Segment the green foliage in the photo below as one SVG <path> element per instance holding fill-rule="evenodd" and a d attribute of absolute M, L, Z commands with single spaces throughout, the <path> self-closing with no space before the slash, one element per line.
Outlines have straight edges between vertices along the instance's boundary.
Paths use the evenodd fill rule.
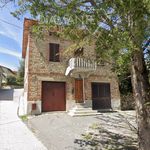
<path fill-rule="evenodd" d="M 14 12 L 13 11 L 13 15 L 18 18 L 28 10 L 33 17 L 34 18 L 40 18 L 38 26 L 34 26 L 32 31 L 38 38 L 43 39 L 43 31 L 57 31 L 55 35 L 60 36 L 70 39 L 76 43 L 72 48 L 75 46 L 86 45 L 90 43 L 95 42 L 97 46 L 95 48 L 99 59 L 105 62 L 109 62 L 113 66 L 112 70 L 116 72 L 119 78 L 121 93 L 126 94 L 124 93 L 132 92 L 131 86 L 130 69 L 130 64 L 132 56 L 135 51 L 142 51 L 141 47 L 144 40 L 149 37 L 150 5 L 149 1 L 145 0 L 130 0 L 122 1 L 124 0 L 110 1 L 96 1 L 90 0 L 86 1 L 82 0 L 76 0 L 70 1 L 66 0 L 60 1 L 52 1 L 46 0 L 42 1 L 34 0 L 36 1 L 21 0 L 17 3 L 19 4 L 19 9 Z M 146 62 L 148 68 L 150 62 L 148 58 Z"/>
<path fill-rule="evenodd" d="M 121 95 L 121 110 L 134 110 L 135 108 L 135 101 L 133 97 L 133 94 L 129 92 L 126 93 Z"/>
<path fill-rule="evenodd" d="M 23 86 L 24 82 L 24 60 L 21 60 L 20 63 L 20 65 L 18 69 L 17 76 L 8 76 L 7 79 L 7 85 L 12 85 Z"/>
<path fill-rule="evenodd" d="M 97 123 L 93 123 L 89 128 L 93 129 L 97 129 L 100 128 L 100 124 Z"/>
<path fill-rule="evenodd" d="M 16 80 L 18 85 L 23 85 L 24 83 L 24 68 L 25 70 L 24 65 L 24 60 L 21 60 L 20 63 L 20 65 L 18 69 Z"/>
<path fill-rule="evenodd" d="M 84 139 L 89 140 L 91 140 L 93 138 L 91 134 L 89 133 L 87 133 L 83 135 Z"/>
<path fill-rule="evenodd" d="M 144 31 L 149 28 L 150 3 L 146 0 L 129 0 L 125 1 L 119 0 L 115 1 L 96 1 L 90 0 L 86 1 L 82 0 L 76 0 L 70 1 L 66 0 L 60 1 L 50 1 L 46 0 L 42 1 L 37 0 L 33 1 L 23 0 L 19 0 L 19 8 L 14 14 L 18 17 L 27 11 L 29 11 L 34 18 L 40 18 L 40 22 L 38 26 L 33 29 L 35 33 L 40 33 L 37 35 L 41 36 L 43 30 L 49 30 L 53 26 L 57 27 L 59 26 L 63 26 L 63 32 L 61 31 L 61 35 L 68 37 L 72 40 L 79 42 L 89 38 L 89 42 L 94 39 L 96 43 L 96 49 L 100 56 L 104 56 L 103 60 L 104 59 L 112 63 L 116 63 L 116 58 L 122 53 L 122 49 L 126 49 L 131 55 L 134 50 L 141 48 L 142 43 L 146 36 L 149 36 L 147 32 Z M 85 30 L 79 32 L 78 28 Z"/>
<path fill-rule="evenodd" d="M 150 81 L 150 48 L 148 48 L 147 51 L 145 58 L 146 62 L 147 69 L 149 72 L 149 83 Z"/>
<path fill-rule="evenodd" d="M 56 26 L 54 27 L 62 26 L 63 28 L 59 36 L 67 37 L 79 44 L 85 41 L 91 41 L 96 44 L 96 51 L 100 58 L 112 64 L 114 69 L 120 77 L 120 78 L 124 78 L 124 76 L 128 75 L 129 66 L 132 60 L 133 65 L 134 69 L 138 69 L 132 75 L 132 77 L 136 76 L 138 79 L 138 73 L 142 76 L 141 78 L 145 76 L 141 73 L 136 63 L 139 59 L 140 64 L 142 58 L 144 59 L 142 44 L 150 35 L 150 4 L 149 0 L 99 0 L 71 0 L 73 1 L 65 0 L 58 1 L 50 0 L 41 0 L 43 1 L 36 0 L 32 1 L 24 0 L 20 0 L 19 10 L 18 10 L 13 14 L 18 18 L 23 12 L 29 11 L 34 18 L 40 18 L 39 29 L 42 24 L 41 32 L 45 27 Z M 147 138 L 143 136 L 143 139 L 139 137 L 140 141 L 141 149 L 144 149 L 141 141 Z M 145 68 L 145 64 L 141 62 L 141 68 Z M 140 88 L 134 83 L 135 89 Z M 143 118 L 140 113 L 138 118 Z M 144 96 L 139 92 L 138 94 L 142 97 Z M 88 134 L 87 139 L 92 138 Z M 145 78 L 145 82 L 150 83 Z M 144 89 L 143 93 L 146 93 L 146 90 Z M 145 70 L 145 75 L 148 73 Z M 148 116 L 143 116 L 147 119 Z M 52 17 L 55 18 L 53 22 Z M 138 103 L 142 106 L 141 102 Z M 143 124 L 138 127 L 144 126 Z M 139 101 L 138 97 L 136 101 Z M 149 59 L 147 63 L 148 65 Z M 141 111 L 137 111 L 138 113 Z M 142 131 L 141 129 L 138 131 Z"/>
<path fill-rule="evenodd" d="M 19 117 L 23 120 L 21 121 L 27 121 L 28 120 L 28 116 L 27 115 L 23 115 Z"/>
<path fill-rule="evenodd" d="M 14 76 L 8 76 L 7 79 L 7 85 L 17 85 L 16 77 Z"/>
<path fill-rule="evenodd" d="M 86 43 L 91 43 L 91 41 L 96 43 L 96 48 L 95 48 L 100 60 L 105 61 L 111 63 L 113 67 L 112 69 L 116 72 L 119 77 L 121 91 L 131 92 L 131 83 L 129 78 L 128 80 L 128 76 L 130 76 L 130 64 L 132 56 L 135 51 L 142 51 L 141 47 L 144 40 L 149 37 L 150 5 L 149 1 L 145 0 L 130 0 L 122 1 L 124 0 L 110 1 L 96 1 L 90 0 L 86 1 L 82 0 L 76 0 L 70 1 L 66 0 L 60 1 L 55 1 L 45 0 L 41 1 L 37 0 L 33 1 L 23 0 L 18 1 L 19 9 L 12 13 L 14 16 L 19 18 L 21 14 L 23 14 L 28 10 L 33 17 L 34 18 L 39 18 L 39 22 L 38 26 L 34 26 L 32 32 L 39 38 L 43 38 L 43 31 L 57 31 L 56 34 L 63 37 L 68 38 L 75 42 L 77 46 L 81 45 L 83 46 L 88 44 Z M 146 65 L 149 66 L 149 58 Z"/>
<path fill-rule="evenodd" d="M 131 79 L 131 75 L 121 75 L 120 77 L 119 75 L 119 79 L 120 83 L 119 81 L 120 84 L 119 85 L 121 94 L 125 95 L 132 92 L 132 88 Z M 124 77 L 124 79 L 123 80 L 120 78 Z"/>
<path fill-rule="evenodd" d="M 24 60 L 21 60 L 20 63 L 20 65 L 18 69 L 17 76 L 8 76 L 7 79 L 7 85 L 12 85 L 23 86 L 24 82 Z"/>

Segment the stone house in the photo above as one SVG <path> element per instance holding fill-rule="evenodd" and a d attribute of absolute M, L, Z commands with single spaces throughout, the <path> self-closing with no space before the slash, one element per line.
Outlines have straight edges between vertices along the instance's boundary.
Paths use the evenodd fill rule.
<path fill-rule="evenodd" d="M 120 109 L 120 96 L 117 79 L 116 75 L 111 70 L 109 65 L 99 65 L 94 61 L 96 57 L 96 53 L 93 45 L 88 45 L 84 47 L 80 48 L 74 50 L 69 52 L 64 52 L 72 43 L 71 41 L 60 38 L 56 36 L 52 33 L 48 33 L 43 36 L 45 36 L 44 40 L 37 40 L 34 36 L 30 31 L 30 29 L 35 22 L 35 21 L 28 19 L 24 19 L 23 43 L 22 56 L 25 60 L 24 98 L 25 102 L 26 114 L 39 114 L 42 112 L 58 111 L 62 111 L 77 110 L 79 106 L 81 110 L 82 109 L 86 109 L 92 113 L 98 110 L 103 110 L 107 109 L 116 110 Z"/>

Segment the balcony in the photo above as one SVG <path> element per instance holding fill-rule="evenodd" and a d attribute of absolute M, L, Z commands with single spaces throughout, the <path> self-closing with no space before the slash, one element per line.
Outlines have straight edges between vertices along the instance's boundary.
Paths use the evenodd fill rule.
<path fill-rule="evenodd" d="M 71 71 L 78 72 L 90 72 L 95 71 L 97 67 L 97 63 L 94 61 L 89 60 L 89 59 L 82 58 L 76 57 L 78 58 L 71 58 L 69 61 L 69 63 L 65 73 L 66 77 Z"/>

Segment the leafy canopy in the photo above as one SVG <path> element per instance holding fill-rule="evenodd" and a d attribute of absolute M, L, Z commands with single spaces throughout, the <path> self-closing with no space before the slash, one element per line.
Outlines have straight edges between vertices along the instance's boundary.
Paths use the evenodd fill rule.
<path fill-rule="evenodd" d="M 131 57 L 135 51 L 139 51 L 143 52 L 142 45 L 149 36 L 150 26 L 149 27 L 150 19 L 150 4 L 149 0 L 70 0 L 41 0 L 43 1 L 36 0 L 32 1 L 26 0 L 21 0 L 17 3 L 19 4 L 19 9 L 12 13 L 14 16 L 18 17 L 27 11 L 35 18 L 40 20 L 40 25 L 34 28 L 34 32 L 40 33 L 39 36 L 40 36 L 43 30 L 49 30 L 53 27 L 61 28 L 62 30 L 59 29 L 57 33 L 60 36 L 64 36 L 74 41 L 79 45 L 82 43 L 82 45 L 95 41 L 96 45 L 96 50 L 99 56 L 99 59 L 102 59 L 113 64 L 115 68 L 119 68 L 118 72 L 121 73 L 128 69 L 130 62 Z"/>

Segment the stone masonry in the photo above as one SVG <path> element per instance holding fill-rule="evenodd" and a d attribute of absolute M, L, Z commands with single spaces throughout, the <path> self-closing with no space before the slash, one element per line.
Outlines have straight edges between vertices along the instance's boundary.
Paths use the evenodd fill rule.
<path fill-rule="evenodd" d="M 42 98 L 41 100 L 42 81 L 61 81 L 66 82 L 66 109 L 67 111 L 72 107 L 75 105 L 75 100 L 73 91 L 74 87 L 74 78 L 69 76 L 65 76 L 65 72 L 68 65 L 68 61 L 72 56 L 73 58 L 73 51 L 67 51 L 68 47 L 73 43 L 67 40 L 64 40 L 55 36 L 47 34 L 44 39 L 45 40 L 38 40 L 33 37 L 31 33 L 28 36 L 28 44 L 26 52 L 25 61 L 25 76 L 24 97 L 25 97 L 27 110 L 26 111 L 27 114 L 36 114 L 41 113 L 41 104 Z M 111 91 L 111 101 L 112 109 L 116 110 L 120 108 L 120 96 L 117 79 L 116 74 L 111 71 L 110 66 L 106 65 L 108 66 L 98 66 L 96 71 L 91 74 L 86 78 L 85 79 L 85 99 L 88 101 L 92 102 L 91 89 L 91 83 L 94 82 L 101 82 L 110 83 Z M 49 43 L 58 43 L 60 46 L 60 62 L 51 62 L 48 60 L 49 52 Z M 89 58 L 94 60 L 96 57 L 94 46 L 89 45 L 89 46 L 84 47 L 84 58 Z M 36 111 L 32 112 L 31 105 L 32 103 L 36 103 L 38 107 Z"/>

